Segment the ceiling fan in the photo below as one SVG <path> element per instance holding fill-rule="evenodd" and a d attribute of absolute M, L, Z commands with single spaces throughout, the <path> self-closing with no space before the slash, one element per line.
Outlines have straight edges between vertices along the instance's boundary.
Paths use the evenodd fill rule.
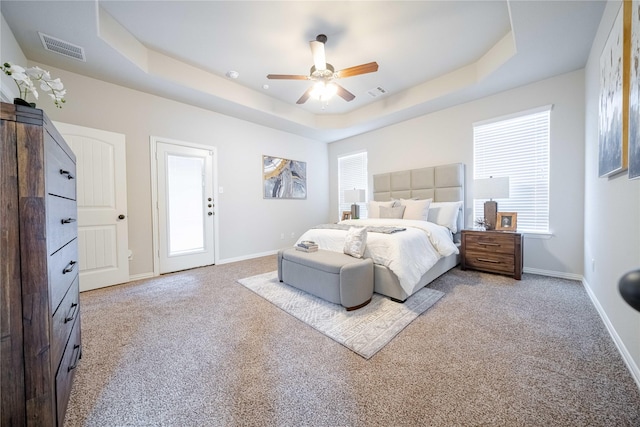
<path fill-rule="evenodd" d="M 312 96 L 323 100 L 327 99 L 335 93 L 347 101 L 352 101 L 356 96 L 336 83 L 336 79 L 349 77 L 378 71 L 378 64 L 374 62 L 364 64 L 343 69 L 336 72 L 333 66 L 326 62 L 324 47 L 327 40 L 327 36 L 323 34 L 319 34 L 314 41 L 310 41 L 310 45 L 314 64 L 311 68 L 309 76 L 303 75 L 294 75 L 272 74 L 267 75 L 268 79 L 310 80 L 317 82 L 311 87 L 298 99 L 297 104 L 303 104 Z"/>

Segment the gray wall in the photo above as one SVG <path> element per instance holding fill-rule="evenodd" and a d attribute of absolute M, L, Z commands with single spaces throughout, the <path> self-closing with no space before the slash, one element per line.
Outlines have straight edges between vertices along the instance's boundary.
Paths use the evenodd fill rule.
<path fill-rule="evenodd" d="M 584 282 L 618 346 L 630 367 L 635 374 L 636 381 L 640 387 L 640 314 L 629 307 L 620 296 L 617 287 L 618 280 L 627 271 L 640 268 L 640 179 L 629 180 L 626 173 L 612 178 L 598 178 L 598 165 L 599 61 L 606 40 L 620 6 L 620 2 L 608 2 L 597 35 L 594 40 L 585 72 L 586 102 L 585 113 L 586 117 L 585 196 L 585 221 Z"/>
<path fill-rule="evenodd" d="M 219 253 L 217 257 L 220 263 L 273 253 L 281 247 L 290 246 L 310 226 L 326 221 L 328 209 L 328 168 L 326 144 L 141 92 L 71 73 L 42 64 L 38 64 L 63 81 L 67 90 L 67 102 L 62 109 L 53 108 L 53 103 L 43 100 L 41 106 L 52 120 L 120 133 L 126 135 L 129 247 L 133 252 L 133 259 L 130 263 L 130 274 L 134 276 L 148 274 L 153 271 L 150 156 L 149 139 L 153 136 L 217 147 L 217 163 L 218 185 L 224 189 L 217 202 Z M 308 184 L 308 198 L 304 200 L 264 200 L 262 192 L 262 154 L 288 158 L 307 162 Z"/>
<path fill-rule="evenodd" d="M 337 216 L 337 156 L 364 149 L 368 152 L 368 171 L 370 178 L 373 174 L 463 161 L 466 166 L 466 226 L 472 226 L 473 178 L 473 123 L 553 103 L 551 120 L 550 201 L 550 223 L 551 237 L 543 238 L 528 235 L 525 239 L 525 271 L 578 279 L 582 278 L 583 264 L 584 144 L 584 73 L 580 70 L 420 117 L 379 130 L 329 144 L 329 155 L 331 206 L 332 218 Z"/>

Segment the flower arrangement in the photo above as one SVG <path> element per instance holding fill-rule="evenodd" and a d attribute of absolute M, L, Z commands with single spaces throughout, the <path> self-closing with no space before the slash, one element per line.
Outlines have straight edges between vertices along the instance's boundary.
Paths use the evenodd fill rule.
<path fill-rule="evenodd" d="M 62 108 L 62 104 L 66 102 L 64 98 L 66 92 L 60 78 L 52 79 L 49 72 L 36 66 L 28 68 L 24 68 L 18 65 L 5 62 L 2 66 L 2 71 L 7 75 L 13 78 L 18 87 L 20 98 L 26 101 L 28 94 L 31 94 L 37 101 L 38 97 L 38 92 L 34 83 L 39 83 L 40 89 L 48 93 L 58 108 Z"/>
<path fill-rule="evenodd" d="M 484 218 L 478 218 L 475 220 L 475 224 L 477 227 L 485 229 L 485 230 L 490 228 L 491 226 L 490 222 Z"/>

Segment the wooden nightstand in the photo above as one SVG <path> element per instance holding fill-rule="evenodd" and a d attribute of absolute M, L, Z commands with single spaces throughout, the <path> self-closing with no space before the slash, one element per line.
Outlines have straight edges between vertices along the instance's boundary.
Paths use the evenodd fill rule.
<path fill-rule="evenodd" d="M 461 270 L 472 269 L 501 274 L 512 275 L 517 281 L 521 279 L 523 260 L 523 238 L 522 234 L 516 232 L 496 231 L 462 230 L 461 255 Z"/>

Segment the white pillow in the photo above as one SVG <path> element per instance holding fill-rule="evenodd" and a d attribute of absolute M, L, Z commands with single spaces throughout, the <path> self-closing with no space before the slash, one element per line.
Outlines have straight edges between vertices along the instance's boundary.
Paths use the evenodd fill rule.
<path fill-rule="evenodd" d="M 380 214 L 379 209 L 381 207 L 393 207 L 395 203 L 394 201 L 381 202 L 375 201 L 371 201 L 367 204 L 368 214 L 368 218 L 380 218 Z"/>
<path fill-rule="evenodd" d="M 462 201 L 457 202 L 435 202 L 431 203 L 428 213 L 428 221 L 449 228 L 453 234 L 457 233 L 457 221 L 460 207 L 462 206 Z"/>
<path fill-rule="evenodd" d="M 416 220 L 421 220 L 426 221 L 428 216 L 429 207 L 432 199 L 415 200 L 409 199 L 400 199 L 401 206 L 405 206 L 405 209 L 403 219 Z"/>
<path fill-rule="evenodd" d="M 404 206 L 385 207 L 381 206 L 379 209 L 380 213 L 380 218 L 403 219 L 404 212 L 406 207 Z"/>
<path fill-rule="evenodd" d="M 366 246 L 367 235 L 367 231 L 366 227 L 350 227 L 345 238 L 344 253 L 352 256 L 358 258 L 362 258 L 364 254 Z"/>

